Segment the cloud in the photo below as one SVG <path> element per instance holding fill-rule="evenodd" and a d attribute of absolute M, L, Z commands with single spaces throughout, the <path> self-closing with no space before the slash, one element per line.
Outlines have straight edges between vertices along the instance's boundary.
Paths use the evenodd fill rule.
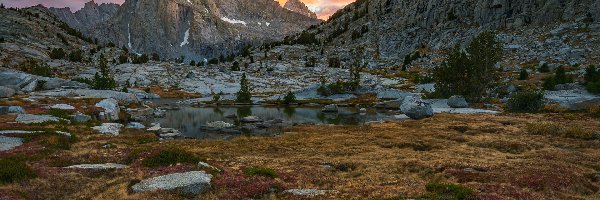
<path fill-rule="evenodd" d="M 351 3 L 355 1 L 356 0 L 300 0 L 304 3 L 314 12 L 315 12 L 320 19 L 324 19 L 325 20 L 327 19 L 338 10 Z M 288 0 L 278 0 L 281 5 L 286 4 L 284 3 Z"/>

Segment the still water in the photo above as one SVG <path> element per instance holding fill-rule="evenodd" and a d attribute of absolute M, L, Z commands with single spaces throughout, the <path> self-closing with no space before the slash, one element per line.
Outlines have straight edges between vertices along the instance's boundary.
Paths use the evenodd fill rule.
<path fill-rule="evenodd" d="M 186 137 L 190 137 L 202 139 L 226 139 L 241 135 L 277 135 L 283 132 L 283 128 L 299 124 L 324 124 L 347 125 L 359 125 L 369 122 L 389 119 L 393 119 L 393 114 L 373 109 L 368 110 L 366 113 L 359 113 L 358 108 L 339 108 L 339 113 L 322 113 L 320 107 L 279 107 L 257 106 L 231 106 L 209 107 L 199 107 L 183 106 L 178 110 L 173 110 L 167 111 L 165 118 L 157 119 L 156 122 L 160 123 L 162 127 L 174 128 L 182 132 Z M 225 130 L 221 129 L 217 130 L 207 127 L 208 122 L 223 121 L 236 126 Z M 241 117 L 256 116 L 265 121 L 264 123 L 244 123 L 240 122 Z M 275 123 L 272 121 L 280 121 Z"/>

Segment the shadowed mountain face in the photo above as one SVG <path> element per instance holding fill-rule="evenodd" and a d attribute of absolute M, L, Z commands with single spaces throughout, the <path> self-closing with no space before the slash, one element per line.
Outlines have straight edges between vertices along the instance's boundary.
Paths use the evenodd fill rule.
<path fill-rule="evenodd" d="M 124 46 L 136 53 L 158 53 L 167 58 L 179 58 L 183 56 L 187 59 L 199 60 L 237 52 L 246 45 L 278 40 L 285 36 L 299 32 L 312 25 L 320 23 L 319 20 L 285 9 L 276 2 L 271 0 L 128 0 L 115 11 L 113 4 L 104 4 L 100 5 L 90 2 L 81 10 L 69 16 L 67 9 L 51 9 L 59 18 L 90 36 L 96 38 L 101 42 L 112 42 L 119 46 Z"/>

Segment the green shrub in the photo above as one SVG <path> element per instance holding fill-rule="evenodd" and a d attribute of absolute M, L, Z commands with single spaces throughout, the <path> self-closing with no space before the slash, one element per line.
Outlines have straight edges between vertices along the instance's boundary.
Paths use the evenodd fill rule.
<path fill-rule="evenodd" d="M 71 118 L 71 112 L 66 110 L 51 108 L 47 111 L 47 114 L 60 118 L 67 119 Z"/>
<path fill-rule="evenodd" d="M 296 97 L 294 93 L 290 91 L 289 91 L 284 98 L 283 101 L 284 104 L 291 104 L 296 102 Z"/>
<path fill-rule="evenodd" d="M 594 66 L 588 66 L 590 67 L 586 68 L 586 72 L 584 77 L 585 79 L 585 85 L 587 90 L 592 93 L 599 94 L 600 94 L 600 71 Z"/>
<path fill-rule="evenodd" d="M 49 77 L 53 77 L 54 73 L 51 67 L 46 64 L 41 64 L 34 60 L 28 60 L 19 64 L 19 67 L 21 71 L 31 74 L 40 76 Z"/>
<path fill-rule="evenodd" d="M 68 57 L 69 57 L 69 61 L 74 62 L 81 62 L 83 59 L 83 51 L 81 50 L 75 50 L 71 52 Z"/>
<path fill-rule="evenodd" d="M 251 167 L 243 170 L 244 173 L 248 175 L 257 175 L 264 176 L 272 178 L 276 178 L 277 176 L 276 172 L 272 169 L 260 167 Z"/>
<path fill-rule="evenodd" d="M 484 96 L 489 95 L 487 91 L 492 91 L 497 87 L 498 71 L 496 64 L 502 58 L 502 44 L 497 40 L 496 35 L 492 32 L 484 32 L 474 38 L 464 52 L 458 44 L 449 51 L 446 61 L 442 65 L 435 68 L 433 75 L 436 81 L 436 90 L 442 95 L 446 97 L 453 95 L 462 95 L 473 101 L 478 101 Z"/>
<path fill-rule="evenodd" d="M 240 62 L 237 61 L 233 62 L 231 67 L 231 71 L 240 71 L 240 68 L 239 63 Z"/>
<path fill-rule="evenodd" d="M 422 198 L 427 198 L 435 200 L 464 200 L 475 199 L 476 193 L 471 189 L 461 185 L 449 183 L 429 183 L 425 186 L 428 193 Z"/>
<path fill-rule="evenodd" d="M 527 80 L 529 76 L 528 72 L 526 71 L 528 70 L 522 69 L 520 72 L 519 76 L 519 80 Z"/>
<path fill-rule="evenodd" d="M 166 149 L 162 150 L 156 154 L 145 159 L 144 158 L 143 164 L 144 166 L 153 168 L 156 167 L 173 165 L 179 163 L 184 163 L 195 164 L 200 160 L 196 156 L 190 153 L 180 149 L 174 148 Z"/>
<path fill-rule="evenodd" d="M 49 55 L 51 59 L 62 59 L 64 58 L 66 53 L 64 51 L 62 48 L 53 48 L 50 53 Z"/>
<path fill-rule="evenodd" d="M 128 57 L 126 54 L 122 54 L 118 57 L 119 63 L 120 64 L 122 64 L 127 63 L 129 58 Z"/>
<path fill-rule="evenodd" d="M 539 111 L 542 107 L 544 103 L 544 95 L 539 92 L 518 92 L 511 95 L 507 104 L 507 108 L 509 112 L 535 112 Z"/>
<path fill-rule="evenodd" d="M 573 78 L 567 75 L 565 69 L 562 67 L 558 67 L 560 68 L 557 68 L 554 76 L 554 80 L 556 84 L 562 84 L 571 83 L 573 82 Z"/>
<path fill-rule="evenodd" d="M 539 72 L 544 73 L 550 72 L 550 71 L 549 67 L 547 63 L 543 63 L 545 64 L 542 64 L 538 70 Z"/>
<path fill-rule="evenodd" d="M 252 103 L 251 97 L 252 97 L 250 88 L 249 83 L 246 77 L 246 74 L 244 73 L 241 78 L 240 83 L 240 89 L 236 95 L 236 101 L 240 103 Z"/>
<path fill-rule="evenodd" d="M 15 182 L 32 178 L 34 178 L 38 175 L 28 166 L 22 161 L 14 158 L 0 158 L 0 184 L 14 183 Z"/>

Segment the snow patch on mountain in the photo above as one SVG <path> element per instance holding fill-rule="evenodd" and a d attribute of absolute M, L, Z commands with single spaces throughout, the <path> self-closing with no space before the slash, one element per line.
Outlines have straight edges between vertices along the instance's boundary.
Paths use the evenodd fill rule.
<path fill-rule="evenodd" d="M 183 41 L 180 45 L 180 47 L 184 47 L 182 46 L 189 44 L 189 33 L 190 29 L 187 29 L 184 35 L 184 37 Z"/>
<path fill-rule="evenodd" d="M 246 25 L 246 22 L 244 21 L 234 19 L 230 19 L 226 17 L 225 17 L 220 18 L 224 21 L 225 21 L 232 24 L 241 24 Z"/>
<path fill-rule="evenodd" d="M 132 49 L 131 38 L 130 28 L 130 24 L 128 22 L 128 48 L 131 49 Z"/>

